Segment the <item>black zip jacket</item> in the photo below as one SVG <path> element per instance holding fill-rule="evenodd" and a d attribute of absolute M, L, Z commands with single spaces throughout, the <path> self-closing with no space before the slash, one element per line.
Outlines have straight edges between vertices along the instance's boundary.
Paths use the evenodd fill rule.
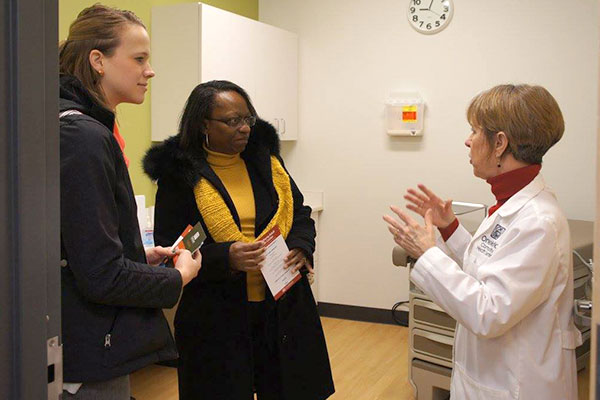
<path fill-rule="evenodd" d="M 177 354 L 169 328 L 161 309 L 173 307 L 178 300 L 182 287 L 181 274 L 174 269 L 154 267 L 147 264 L 139 230 L 136 205 L 128 171 L 119 146 L 113 135 L 114 114 L 95 103 L 77 78 L 69 76 L 60 76 L 60 111 L 77 110 L 83 114 L 68 115 L 60 119 L 61 201 L 61 251 L 64 265 L 61 272 L 62 290 L 62 329 L 64 349 L 64 382 L 84 382 L 101 381 L 128 374 L 152 363 L 176 358 Z"/>

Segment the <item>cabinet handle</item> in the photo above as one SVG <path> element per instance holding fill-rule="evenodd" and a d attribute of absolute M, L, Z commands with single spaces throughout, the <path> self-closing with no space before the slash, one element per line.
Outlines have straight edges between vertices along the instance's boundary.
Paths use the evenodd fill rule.
<path fill-rule="evenodd" d="M 281 120 L 283 123 L 283 132 L 282 130 L 281 134 L 285 134 L 286 132 L 286 124 L 285 119 L 282 118 Z"/>
<path fill-rule="evenodd" d="M 276 132 L 279 133 L 280 133 L 280 127 L 279 120 L 278 118 L 274 118 L 274 122 L 276 123 Z"/>

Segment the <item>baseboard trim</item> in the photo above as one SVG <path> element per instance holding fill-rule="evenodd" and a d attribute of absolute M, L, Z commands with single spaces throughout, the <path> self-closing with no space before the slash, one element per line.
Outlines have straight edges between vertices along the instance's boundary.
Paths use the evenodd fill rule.
<path fill-rule="evenodd" d="M 337 318 L 358 321 L 379 323 L 397 325 L 398 323 L 394 320 L 391 309 L 382 309 L 365 307 L 330 303 L 319 302 L 317 308 L 318 306 L 319 315 L 325 317 Z M 396 315 L 401 325 L 407 327 L 408 325 L 408 312 L 401 310 L 396 311 Z"/>

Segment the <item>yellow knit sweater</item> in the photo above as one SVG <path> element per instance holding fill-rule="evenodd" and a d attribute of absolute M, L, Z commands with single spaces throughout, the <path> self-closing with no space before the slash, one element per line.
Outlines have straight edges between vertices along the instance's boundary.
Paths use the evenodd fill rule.
<path fill-rule="evenodd" d="M 242 233 L 247 237 L 254 238 L 255 230 L 255 204 L 253 190 L 245 163 L 239 154 L 232 155 L 214 152 L 205 148 L 207 155 L 207 161 L 224 185 L 233 202 L 240 219 Z M 260 271 L 256 271 L 247 273 L 247 283 L 248 301 L 256 302 L 265 300 L 265 282 Z"/>

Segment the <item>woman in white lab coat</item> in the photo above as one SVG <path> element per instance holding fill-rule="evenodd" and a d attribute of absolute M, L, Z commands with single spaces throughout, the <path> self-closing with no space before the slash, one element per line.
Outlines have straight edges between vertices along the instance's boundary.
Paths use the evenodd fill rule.
<path fill-rule="evenodd" d="M 458 322 L 455 339 L 451 397 L 458 400 L 532 399 L 559 400 L 577 399 L 575 347 L 581 344 L 581 335 L 574 325 L 572 317 L 573 291 L 569 227 L 554 194 L 539 173 L 543 155 L 563 136 L 564 122 L 558 104 L 545 88 L 526 85 L 501 85 L 475 96 L 466 114 L 473 131 L 466 141 L 474 175 L 487 181 L 496 197 L 496 204 L 473 236 L 460 225 L 452 211 L 450 200 L 444 201 L 422 184 L 418 190 L 409 189 L 405 196 L 408 208 L 424 217 L 425 225 L 420 225 L 399 207 L 391 207 L 400 220 L 384 216 L 395 242 L 417 259 L 410 277 L 426 294 Z M 434 226 L 438 228 L 443 239 L 436 245 Z"/>

